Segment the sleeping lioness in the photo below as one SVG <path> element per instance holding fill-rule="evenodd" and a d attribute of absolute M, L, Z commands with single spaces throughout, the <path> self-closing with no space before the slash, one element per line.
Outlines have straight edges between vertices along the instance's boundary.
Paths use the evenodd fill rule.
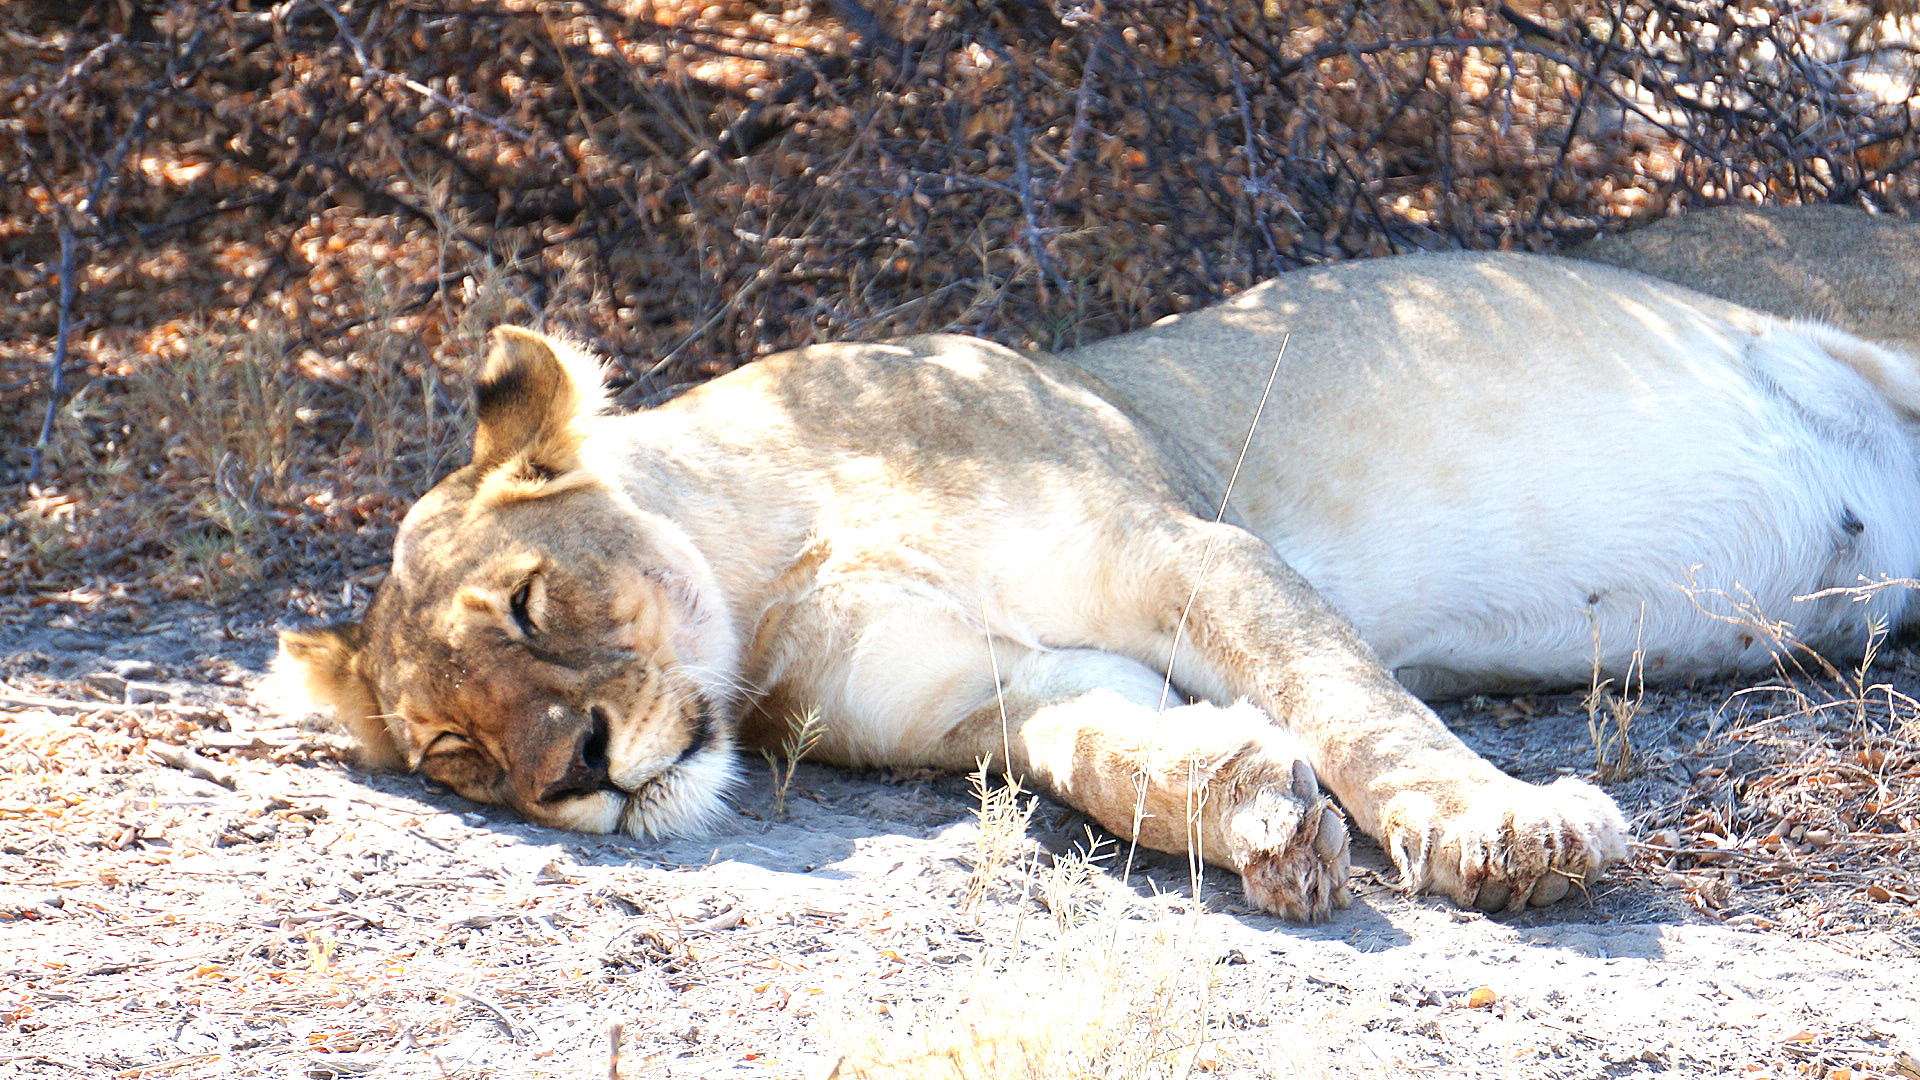
<path fill-rule="evenodd" d="M 1217 306 L 1052 359 L 957 335 L 817 346 L 769 357 L 635 416 L 606 416 L 597 364 L 578 350 L 522 329 L 497 330 L 479 387 L 474 459 L 423 497 L 401 525 L 392 570 L 361 622 L 283 636 L 283 649 L 382 765 L 415 769 L 465 795 L 558 827 L 656 836 L 698 829 L 722 813 L 737 743 L 777 744 L 794 718 L 814 713 L 826 728 L 817 755 L 844 763 L 969 769 L 985 758 L 1131 838 L 1238 870 L 1253 904 L 1294 919 L 1317 919 L 1346 902 L 1347 826 L 1323 790 L 1390 853 L 1407 885 L 1488 910 L 1554 902 L 1624 856 L 1626 824 L 1605 793 L 1573 778 L 1538 787 L 1506 776 L 1456 739 L 1415 695 L 1582 683 L 1641 658 L 1653 676 L 1707 675 L 1766 663 L 1769 648 L 1724 609 L 1791 621 L 1804 641 L 1843 648 L 1907 608 L 1903 591 L 1794 601 L 1824 587 L 1913 572 L 1920 558 L 1914 417 L 1920 390 L 1913 360 L 1841 332 L 1786 322 L 1623 270 L 1545 256 L 1454 254 L 1398 257 L 1291 273 Z"/>

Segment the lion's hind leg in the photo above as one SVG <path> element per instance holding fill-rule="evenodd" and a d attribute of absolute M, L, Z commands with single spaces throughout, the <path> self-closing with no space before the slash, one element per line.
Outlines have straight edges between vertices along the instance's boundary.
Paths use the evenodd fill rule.
<path fill-rule="evenodd" d="M 1002 692 L 954 730 L 955 745 L 1010 765 L 1009 772 L 1030 780 L 1118 835 L 1158 850 L 1192 856 L 1240 872 L 1250 903 L 1299 922 L 1316 920 L 1347 904 L 1348 834 L 1344 819 L 1323 794 L 1295 739 L 1251 705 L 1181 704 L 1177 694 L 1169 704 L 1163 676 L 1136 662 L 1094 649 L 1027 651 L 1002 668 Z"/>

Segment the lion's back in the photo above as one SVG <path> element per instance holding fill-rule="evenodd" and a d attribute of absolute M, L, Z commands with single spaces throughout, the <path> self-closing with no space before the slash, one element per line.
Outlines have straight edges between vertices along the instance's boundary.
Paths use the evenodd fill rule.
<path fill-rule="evenodd" d="M 1908 220 L 1870 215 L 1852 207 L 1818 205 L 1787 207 L 1725 206 L 1690 212 L 1624 232 L 1599 237 L 1571 251 L 1573 256 L 1635 270 L 1781 317 L 1810 317 L 1920 356 L 1920 262 L 1920 225 Z"/>

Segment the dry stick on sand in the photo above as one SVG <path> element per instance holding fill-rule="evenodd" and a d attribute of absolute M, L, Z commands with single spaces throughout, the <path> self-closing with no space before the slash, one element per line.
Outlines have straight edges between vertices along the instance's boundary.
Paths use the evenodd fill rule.
<path fill-rule="evenodd" d="M 18 709 L 35 709 L 58 714 L 78 714 L 102 712 L 125 713 L 150 713 L 157 710 L 164 711 L 181 707 L 171 702 L 137 702 L 88 701 L 39 695 L 17 689 L 0 681 L 0 706 Z"/>
<path fill-rule="evenodd" d="M 621 1044 L 624 1032 L 624 1023 L 617 1019 L 609 1024 L 607 1035 L 609 1043 L 608 1080 L 621 1080 L 620 1060 L 621 1056 Z"/>
<path fill-rule="evenodd" d="M 148 753 L 158 761 L 196 777 L 229 789 L 235 789 L 237 785 L 232 774 L 188 748 L 150 741 L 147 747 Z"/>
<path fill-rule="evenodd" d="M 119 714 L 132 713 L 154 714 L 167 707 L 167 703 L 152 702 L 144 703 L 88 702 L 30 694 L 0 683 L 0 707 L 41 710 L 46 712 L 71 715 L 106 712 Z M 171 767 L 229 789 L 236 789 L 236 782 L 230 772 L 188 748 L 154 741 L 148 743 L 146 750 L 156 760 Z"/>
<path fill-rule="evenodd" d="M 93 1066 L 67 1057 L 42 1053 L 22 1053 L 0 1056 L 0 1064 L 10 1064 L 19 1062 L 40 1063 L 66 1068 L 83 1075 L 91 1075 L 95 1071 Z"/>
<path fill-rule="evenodd" d="M 144 709 L 152 707 L 150 703 L 137 706 L 103 701 L 89 702 L 42 696 L 16 690 L 0 683 L 0 706 L 18 709 L 35 709 L 58 714 L 74 714 L 104 711 L 125 711 L 136 708 Z"/>
<path fill-rule="evenodd" d="M 447 989 L 449 996 L 474 1004 L 487 1012 L 502 1025 L 511 1041 L 517 1044 L 523 1039 L 521 1029 L 501 1006 L 478 992 L 456 988 Z"/>

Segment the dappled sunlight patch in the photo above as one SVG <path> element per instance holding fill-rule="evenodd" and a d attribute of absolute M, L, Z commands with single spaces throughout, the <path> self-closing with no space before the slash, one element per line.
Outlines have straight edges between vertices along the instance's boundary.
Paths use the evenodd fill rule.
<path fill-rule="evenodd" d="M 416 340 L 395 332 L 363 342 L 372 350 L 345 366 L 318 356 L 256 318 L 232 324 L 170 319 L 144 334 L 143 358 L 119 376 L 85 384 L 59 413 L 49 464 L 55 481 L 35 490 L 0 540 L 0 591 L 41 593 L 86 581 L 137 584 L 168 598 L 224 600 L 308 567 L 374 559 L 408 504 L 462 456 L 471 431 L 462 392 L 454 386 L 469 359 L 464 353 L 436 359 Z"/>

